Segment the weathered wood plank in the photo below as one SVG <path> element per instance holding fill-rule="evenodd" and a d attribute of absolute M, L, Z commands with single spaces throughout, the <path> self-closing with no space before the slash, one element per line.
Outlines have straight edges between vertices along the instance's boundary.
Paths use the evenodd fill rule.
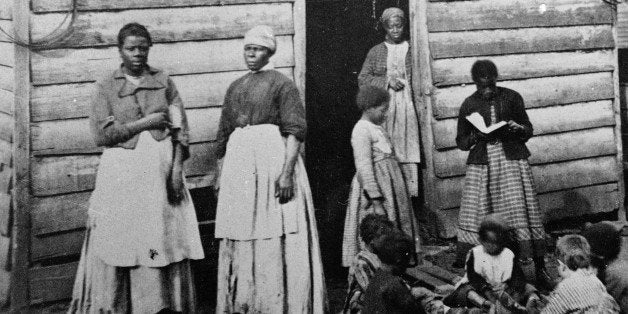
<path fill-rule="evenodd" d="M 175 0 L 131 0 L 79 0 L 77 3 L 79 11 L 114 10 L 148 8 L 174 8 L 192 6 L 207 6 L 226 5 L 245 4 L 264 3 L 287 2 L 294 2 L 294 0 Z M 60 4 L 58 0 L 34 0 L 31 2 L 33 12 L 40 13 L 59 12 L 71 9 L 71 1 L 64 1 Z"/>
<path fill-rule="evenodd" d="M 66 151 L 70 150 L 77 151 L 81 149 L 85 149 L 91 151 L 96 148 L 89 124 L 89 119 L 85 119 L 60 120 L 34 123 L 31 126 L 32 151 L 40 151 L 44 150 L 51 153 L 58 151 Z M 190 139 L 191 143 L 211 141 L 215 140 L 221 111 L 221 108 L 204 108 L 200 109 L 187 109 L 188 119 L 190 126 Z"/>
<path fill-rule="evenodd" d="M 10 294 L 10 289 L 9 291 L 11 280 L 10 281 L 11 276 L 11 272 L 3 269 L 0 269 L 0 305 L 5 305 L 9 304 Z"/>
<path fill-rule="evenodd" d="M 268 4 L 224 6 L 212 6 L 175 9 L 162 9 L 130 10 L 111 12 L 86 12 L 78 15 L 71 35 L 59 43 L 59 47 L 79 47 L 117 45 L 117 31 L 126 23 L 135 22 L 146 25 L 154 42 L 171 42 L 218 39 L 242 37 L 245 32 L 254 26 L 261 24 L 271 26 L 277 35 L 293 34 L 292 7 L 291 3 L 266 3 Z M 31 15 L 32 28 L 31 37 L 36 39 L 46 35 L 52 29 L 61 23 L 67 14 L 61 13 Z"/>
<path fill-rule="evenodd" d="M 499 82 L 497 85 L 512 89 L 520 93 L 524 100 L 526 108 L 532 108 L 608 99 L 612 99 L 614 95 L 612 72 L 594 73 L 569 76 L 552 77 L 531 79 L 516 81 L 509 81 Z M 438 119 L 457 117 L 461 103 L 477 89 L 474 85 L 467 85 L 438 89 L 435 93 L 434 116 Z"/>
<path fill-rule="evenodd" d="M 620 195 L 617 184 L 607 184 L 567 190 L 542 194 L 538 196 L 540 205 L 544 212 L 548 221 L 560 219 L 568 217 L 574 217 L 614 211 L 620 207 L 619 203 Z"/>
<path fill-rule="evenodd" d="M 542 165 L 532 167 L 534 178 L 537 185 L 537 193 L 544 193 L 594 185 L 616 182 L 618 177 L 616 169 L 616 160 L 615 156 L 600 157 Z M 437 196 L 436 209 L 446 209 L 459 207 L 464 179 L 464 175 L 445 179 L 438 179 L 434 181 L 435 189 Z"/>
<path fill-rule="evenodd" d="M 85 234 L 85 229 L 43 236 L 32 236 L 31 247 L 31 261 L 39 261 L 52 258 L 72 256 L 76 256 L 80 254 Z"/>
<path fill-rule="evenodd" d="M 3 167 L 7 166 L 11 166 L 12 156 L 12 144 L 6 141 L 2 140 L 0 140 L 0 170 Z"/>
<path fill-rule="evenodd" d="M 0 140 L 2 140 L 11 143 L 13 142 L 13 123 L 14 125 L 13 117 L 4 113 L 0 113 Z"/>
<path fill-rule="evenodd" d="M 14 63 L 14 54 L 13 43 L 4 42 L 0 42 L 0 65 L 9 66 L 9 67 L 13 67 Z M 3 2 L 7 2 L 5 1 L 0 1 L 0 3 Z"/>
<path fill-rule="evenodd" d="M 12 168 L 8 167 L 3 167 L 1 171 L 0 172 L 0 193 L 7 194 L 11 193 L 10 192 L 12 177 Z"/>
<path fill-rule="evenodd" d="M 549 30 L 545 28 L 526 28 L 510 30 L 489 30 L 462 32 L 430 33 L 430 48 L 434 59 L 461 57 L 498 55 L 518 53 L 526 53 L 609 48 L 615 47 L 611 25 L 592 26 L 556 27 Z"/>
<path fill-rule="evenodd" d="M 8 38 L 7 34 L 9 34 L 13 36 L 14 33 L 13 28 L 13 21 L 9 20 L 0 20 L 0 28 L 1 28 L 7 33 L 5 34 L 4 32 L 0 32 L 0 42 L 8 42 L 8 43 L 12 42 L 12 38 Z"/>
<path fill-rule="evenodd" d="M 91 192 L 83 192 L 47 197 L 33 197 L 31 216 L 32 218 L 32 232 L 34 236 L 43 236 L 51 233 L 62 232 L 77 229 L 81 229 L 86 226 L 87 218 L 87 214 Z"/>
<path fill-rule="evenodd" d="M 527 113 L 533 125 L 535 135 L 551 134 L 598 127 L 614 125 L 615 123 L 612 100 L 601 101 L 570 104 L 570 105 L 528 109 Z M 434 141 L 436 149 L 444 149 L 456 147 L 455 139 L 457 131 L 457 118 L 452 118 L 433 122 Z"/>
<path fill-rule="evenodd" d="M 34 86 L 33 91 L 32 108 L 31 115 L 32 121 L 42 121 L 67 119 L 87 117 L 89 115 L 91 96 L 94 86 L 93 82 L 92 83 Z M 186 108 L 218 107 L 222 105 L 227 88 L 233 81 L 246 73 L 246 71 L 236 71 L 232 72 L 226 72 L 190 75 L 184 75 L 172 76 Z M 278 71 L 292 78 L 292 68 L 277 68 Z"/>
<path fill-rule="evenodd" d="M 151 48 L 149 62 L 156 67 L 164 70 L 171 75 L 183 74 L 206 73 L 248 70 L 242 56 L 243 46 L 243 38 L 196 42 L 187 42 L 156 44 Z M 41 51 L 33 55 L 32 62 L 32 77 L 34 85 L 45 84 L 94 81 L 105 73 L 110 73 L 120 65 L 120 59 L 117 46 L 107 48 L 59 49 Z M 294 66 L 292 36 L 277 36 L 277 43 L 279 48 L 271 60 L 276 67 L 289 67 Z"/>
<path fill-rule="evenodd" d="M 613 11 L 612 7 L 602 2 L 593 0 L 555 0 L 550 2 L 539 0 L 517 0 L 511 1 L 485 0 L 483 1 L 457 1 L 433 3 L 428 6 L 428 28 L 430 32 L 460 31 L 487 29 L 567 26 L 601 24 L 613 24 Z"/>
<path fill-rule="evenodd" d="M 14 80 L 15 82 L 14 72 L 12 67 L 5 66 L 1 65 L 3 66 L 0 66 L 0 89 L 1 89 L 12 92 L 14 88 Z"/>
<path fill-rule="evenodd" d="M 87 191 L 94 189 L 95 178 L 99 162 L 99 155 L 75 155 L 72 156 L 35 157 L 31 159 L 32 167 L 32 192 L 34 196 L 48 196 L 67 193 Z M 213 142 L 204 142 L 191 145 L 190 147 L 192 158 L 186 162 L 184 171 L 191 176 L 206 175 L 208 171 L 212 171 L 215 166 L 215 158 L 213 155 Z"/>
<path fill-rule="evenodd" d="M 14 97 L 14 93 L 12 92 L 0 89 L 0 112 L 10 115 L 14 114 L 13 113 Z"/>
<path fill-rule="evenodd" d="M 8 193 L 0 193 L 0 236 L 4 236 L 8 237 L 10 233 L 11 224 L 12 206 L 11 201 L 12 203 L 11 195 Z"/>
<path fill-rule="evenodd" d="M 11 238 L 6 236 L 0 235 L 0 270 L 6 270 L 10 269 L 11 259 L 10 252 L 11 242 Z"/>
<path fill-rule="evenodd" d="M 12 2 L 10 1 L 2 0 L 4 1 L 0 1 L 0 20 L 11 20 L 12 18 Z"/>
<path fill-rule="evenodd" d="M 617 44 L 618 48 L 628 48 L 628 4 L 622 1 L 617 7 L 617 21 L 616 26 L 618 37 Z"/>
<path fill-rule="evenodd" d="M 36 304 L 61 300 L 70 298 L 72 295 L 72 290 L 78 264 L 78 262 L 73 262 L 73 263 L 58 265 L 43 267 L 31 268 L 29 271 L 29 287 L 31 294 L 31 303 Z"/>
<path fill-rule="evenodd" d="M 532 154 L 529 160 L 531 164 L 539 164 L 557 162 L 591 157 L 615 154 L 617 151 L 613 126 L 600 128 L 576 131 L 571 132 L 533 137 L 527 144 Z M 434 153 L 434 164 L 436 175 L 442 178 L 464 175 L 466 170 L 466 160 L 469 152 L 456 149 L 442 151 L 438 151 Z"/>
<path fill-rule="evenodd" d="M 614 54 L 612 50 L 596 50 L 594 51 L 560 52 L 552 53 L 516 54 L 515 55 L 495 56 L 491 58 L 498 68 L 500 80 L 507 80 L 579 74 L 609 71 L 614 71 Z M 470 72 L 473 63 L 484 57 L 469 57 L 467 58 L 439 59 L 434 61 L 433 65 L 434 85 L 442 86 L 473 83 Z"/>

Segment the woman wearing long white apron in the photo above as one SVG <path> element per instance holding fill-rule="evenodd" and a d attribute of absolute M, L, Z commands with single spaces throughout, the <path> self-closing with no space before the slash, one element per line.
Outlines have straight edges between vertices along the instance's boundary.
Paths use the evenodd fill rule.
<path fill-rule="evenodd" d="M 306 132 L 305 111 L 296 86 L 291 80 L 270 66 L 269 59 L 276 50 L 276 42 L 272 29 L 266 26 L 258 26 L 246 33 L 244 40 L 244 58 L 250 72 L 232 83 L 225 96 L 217 139 L 220 174 L 215 237 L 220 240 L 216 313 L 324 313 L 326 306 L 324 280 L 312 199 L 306 172 L 299 151 Z"/>

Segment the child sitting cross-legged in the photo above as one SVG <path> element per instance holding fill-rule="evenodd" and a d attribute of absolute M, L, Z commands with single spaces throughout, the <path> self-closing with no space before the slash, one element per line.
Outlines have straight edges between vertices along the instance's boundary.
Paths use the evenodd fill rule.
<path fill-rule="evenodd" d="M 616 302 L 607 292 L 605 287 L 602 283 L 590 269 L 590 247 L 585 238 L 579 235 L 569 235 L 561 237 L 557 242 L 556 247 L 556 255 L 559 263 L 558 270 L 562 280 L 551 294 L 547 304 L 540 313 L 544 314 L 581 313 L 619 313 L 619 307 Z"/>
<path fill-rule="evenodd" d="M 480 244 L 468 251 L 465 268 L 465 274 L 462 280 L 457 283 L 455 291 L 445 299 L 445 304 L 453 306 L 465 306 L 471 308 L 478 308 L 499 313 L 525 313 L 534 309 L 540 299 L 534 287 L 526 283 L 523 273 L 516 262 L 515 254 L 506 247 L 508 236 L 506 225 L 497 217 L 487 217 L 481 223 L 479 229 L 479 236 Z"/>

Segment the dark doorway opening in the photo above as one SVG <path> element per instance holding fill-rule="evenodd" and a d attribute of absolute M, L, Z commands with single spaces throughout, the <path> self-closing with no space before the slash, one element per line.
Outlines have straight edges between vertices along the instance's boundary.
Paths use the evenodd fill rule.
<path fill-rule="evenodd" d="M 306 5 L 307 74 L 306 83 L 306 100 L 308 131 L 306 142 L 306 164 L 312 189 L 317 214 L 321 248 L 327 277 L 346 279 L 341 263 L 342 237 L 347 200 L 351 181 L 355 171 L 350 140 L 352 128 L 360 116 L 354 101 L 358 86 L 357 78 L 366 55 L 371 47 L 384 40 L 384 31 L 377 21 L 384 9 L 393 6 L 399 7 L 408 13 L 408 0 L 307 0 Z"/>

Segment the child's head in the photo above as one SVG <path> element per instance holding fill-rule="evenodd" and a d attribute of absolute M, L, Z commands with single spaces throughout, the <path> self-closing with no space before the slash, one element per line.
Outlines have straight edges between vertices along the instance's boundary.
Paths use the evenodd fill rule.
<path fill-rule="evenodd" d="M 506 245 L 508 237 L 508 231 L 506 226 L 503 222 L 498 219 L 490 217 L 484 219 L 481 223 L 479 229 L 479 239 L 486 253 L 494 256 L 499 254 L 502 252 Z"/>
<path fill-rule="evenodd" d="M 356 97 L 356 103 L 358 107 L 363 114 L 363 116 L 368 118 L 372 122 L 376 124 L 380 124 L 384 122 L 386 118 L 386 114 L 388 110 L 388 104 L 390 97 L 387 91 L 379 87 L 369 85 L 361 86 Z"/>
<path fill-rule="evenodd" d="M 372 249 L 372 242 L 380 237 L 385 234 L 389 232 L 394 228 L 393 224 L 386 216 L 382 215 L 372 214 L 367 214 L 362 220 L 359 227 L 359 233 L 362 240 L 368 247 Z"/>
<path fill-rule="evenodd" d="M 567 235 L 558 239 L 556 246 L 556 256 L 559 262 L 559 272 L 563 278 L 568 272 L 568 270 L 575 271 L 579 269 L 588 268 L 590 265 L 590 247 L 586 239 L 580 235 Z"/>
<path fill-rule="evenodd" d="M 591 254 L 601 261 L 607 262 L 615 260 L 619 256 L 622 243 L 621 229 L 616 228 L 613 224 L 605 222 L 600 222 L 591 225 L 586 228 L 582 234 L 589 244 L 591 250 Z"/>
<path fill-rule="evenodd" d="M 414 256 L 415 249 L 414 242 L 411 237 L 410 237 L 401 231 L 394 229 L 389 232 L 387 232 L 374 243 L 374 249 L 381 262 L 391 267 L 394 273 L 398 273 L 402 272 L 409 266 L 410 262 Z"/>

